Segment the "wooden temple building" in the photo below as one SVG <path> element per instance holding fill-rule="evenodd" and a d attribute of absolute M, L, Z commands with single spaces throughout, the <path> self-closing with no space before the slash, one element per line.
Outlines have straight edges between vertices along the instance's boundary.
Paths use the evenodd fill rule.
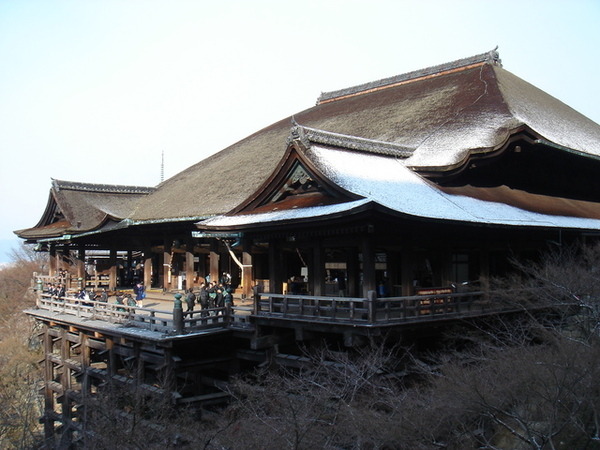
<path fill-rule="evenodd" d="M 206 404 L 224 393 L 217 388 L 233 372 L 267 360 L 283 363 L 300 360 L 293 343 L 332 338 L 348 348 L 360 344 L 362 338 L 409 331 L 453 318 L 497 312 L 486 293 L 489 279 L 510 271 L 509 257 L 534 258 L 552 245 L 595 238 L 600 232 L 600 126 L 566 105 L 504 69 L 495 50 L 481 55 L 321 95 L 315 106 L 273 124 L 186 169 L 155 187 L 111 186 L 53 180 L 46 210 L 37 226 L 15 232 L 18 236 L 50 253 L 51 273 L 66 268 L 74 280 L 115 290 L 142 280 L 149 287 L 171 292 L 197 287 L 208 275 L 212 281 L 229 272 L 237 298 L 251 300 L 247 309 L 234 307 L 208 317 L 180 312 L 176 299 L 174 311 L 154 313 L 144 310 L 116 311 L 113 305 L 80 305 L 72 301 L 57 302 L 42 296 L 38 309 L 27 312 L 43 324 L 46 359 L 46 435 L 78 431 L 78 399 L 110 380 L 130 381 L 171 393 L 174 402 Z M 220 346 L 196 345 L 200 340 Z"/>

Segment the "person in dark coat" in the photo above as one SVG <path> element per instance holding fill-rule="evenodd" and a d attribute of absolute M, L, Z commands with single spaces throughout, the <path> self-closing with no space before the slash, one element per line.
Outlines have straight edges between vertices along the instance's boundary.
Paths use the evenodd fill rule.
<path fill-rule="evenodd" d="M 128 293 L 128 294 L 125 295 L 125 304 L 128 306 L 135 306 L 137 305 L 137 301 L 133 299 L 132 295 Z"/>
<path fill-rule="evenodd" d="M 187 308 L 186 312 L 193 311 L 194 309 L 194 305 L 196 301 L 196 297 L 194 293 L 193 292 L 193 288 L 189 288 L 187 293 L 186 296 L 186 300 Z"/>
<path fill-rule="evenodd" d="M 66 295 L 66 291 L 65 286 L 61 283 L 59 283 L 54 293 L 54 297 L 57 299 L 62 301 Z"/>
<path fill-rule="evenodd" d="M 143 282 L 139 282 L 138 284 L 134 286 L 133 290 L 136 295 L 135 302 L 136 300 L 136 305 L 139 307 L 143 307 L 143 300 L 146 296 L 145 292 L 145 288 Z"/>
<path fill-rule="evenodd" d="M 217 305 L 217 287 L 215 282 L 213 281 L 214 282 L 210 282 L 208 289 L 209 303 L 209 308 L 215 308 Z"/>
<path fill-rule="evenodd" d="M 200 284 L 200 290 L 198 296 L 198 300 L 200 304 L 202 311 L 201 315 L 206 317 L 207 313 L 205 310 L 209 308 L 209 293 L 207 287 L 205 283 Z"/>

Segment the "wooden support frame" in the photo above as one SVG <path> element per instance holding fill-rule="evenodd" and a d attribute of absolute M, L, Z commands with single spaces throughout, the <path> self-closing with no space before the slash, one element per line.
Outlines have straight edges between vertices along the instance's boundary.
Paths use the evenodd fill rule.
<path fill-rule="evenodd" d="M 186 289 L 194 288 L 195 284 L 194 257 L 194 246 L 192 236 L 187 236 L 185 244 L 186 280 Z"/>

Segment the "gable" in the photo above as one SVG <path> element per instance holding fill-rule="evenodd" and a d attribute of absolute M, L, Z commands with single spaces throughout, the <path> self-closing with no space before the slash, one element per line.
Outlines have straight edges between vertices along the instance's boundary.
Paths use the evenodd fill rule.
<path fill-rule="evenodd" d="M 325 177 L 321 173 L 303 153 L 303 146 L 298 142 L 291 142 L 282 160 L 275 171 L 255 193 L 229 214 L 239 214 L 258 213 L 271 211 L 330 205 L 356 200 L 360 197 L 345 190 L 333 183 Z"/>
<path fill-rule="evenodd" d="M 37 224 L 34 228 L 39 228 L 51 225 L 57 222 L 63 222 L 67 220 L 61 209 L 58 204 L 55 197 L 51 191 L 48 200 L 45 210 L 42 216 Z"/>

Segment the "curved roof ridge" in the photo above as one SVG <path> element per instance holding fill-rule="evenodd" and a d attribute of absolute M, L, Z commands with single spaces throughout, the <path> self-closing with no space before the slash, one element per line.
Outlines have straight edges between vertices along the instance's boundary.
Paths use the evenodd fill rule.
<path fill-rule="evenodd" d="M 91 192 L 121 194 L 148 194 L 155 191 L 155 187 L 123 185 L 100 184 L 77 182 L 52 179 L 52 184 L 55 189 L 59 191 L 62 190 L 70 190 Z"/>
<path fill-rule="evenodd" d="M 440 75 L 445 72 L 462 68 L 478 64 L 487 63 L 501 66 L 501 61 L 496 48 L 488 52 L 442 64 L 374 81 L 365 83 L 351 87 L 328 92 L 322 92 L 317 101 L 317 105 L 341 98 L 371 91 L 372 90 L 388 87 L 412 80 L 434 75 Z"/>
<path fill-rule="evenodd" d="M 308 147 L 313 143 L 321 144 L 369 153 L 406 158 L 410 157 L 415 149 L 390 142 L 371 139 L 331 132 L 299 125 L 292 118 L 293 124 L 288 139 L 288 143 L 295 139 L 300 139 Z"/>

